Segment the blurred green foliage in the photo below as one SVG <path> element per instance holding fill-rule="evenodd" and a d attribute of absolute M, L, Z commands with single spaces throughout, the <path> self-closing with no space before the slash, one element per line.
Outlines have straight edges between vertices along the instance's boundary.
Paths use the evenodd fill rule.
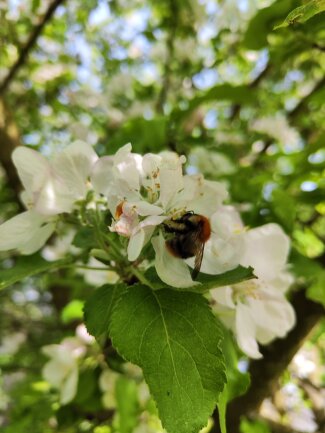
<path fill-rule="evenodd" d="M 272 221 L 280 224 L 292 239 L 291 268 L 295 278 L 292 291 L 306 289 L 309 298 L 325 305 L 324 248 L 325 236 L 325 161 L 324 100 L 325 38 L 323 1 L 271 0 L 220 1 L 214 0 L 135 0 L 93 0 L 85 2 L 70 0 L 59 7 L 51 21 L 47 24 L 29 56 L 3 97 L 20 133 L 22 144 L 41 150 L 46 156 L 79 138 L 95 145 L 99 154 L 112 154 L 123 144 L 131 141 L 136 152 L 155 152 L 173 150 L 187 155 L 187 172 L 202 172 L 209 178 L 223 181 L 228 185 L 232 201 L 238 207 L 247 226 L 255 227 Z M 20 261 L 1 253 L 0 276 L 1 297 L 0 318 L 2 340 L 18 332 L 26 337 L 14 353 L 0 351 L 0 368 L 3 379 L 0 394 L 0 426 L 3 433 L 92 432 L 97 433 L 160 432 L 161 428 L 153 402 L 141 403 L 139 379 L 120 377 L 112 391 L 116 398 L 114 410 L 107 409 L 102 402 L 103 391 L 98 386 L 99 371 L 108 359 L 121 370 L 121 361 L 102 340 L 103 326 L 109 326 L 100 309 L 89 325 L 108 353 L 94 355 L 95 363 L 90 357 L 81 375 L 76 399 L 67 406 L 59 407 L 57 395 L 41 378 L 41 369 L 46 361 L 39 348 L 74 334 L 75 324 L 80 322 L 83 303 L 88 300 L 85 312 L 97 303 L 98 290 L 110 301 L 111 293 L 105 286 L 96 291 L 84 277 L 68 268 L 55 271 L 56 262 L 45 262 L 39 256 Z M 0 77 L 4 78 L 17 59 L 21 49 L 49 4 L 38 0 L 0 2 Z M 236 348 L 230 347 L 224 352 L 229 355 L 228 392 L 235 395 L 244 392 L 248 381 L 247 374 L 235 373 L 239 355 Z M 0 174 L 0 218 L 4 220 L 17 213 L 17 199 L 2 170 Z M 93 232 L 85 231 L 77 234 L 72 243 L 77 247 L 96 248 Z M 264 421 L 242 421 L 242 432 L 268 433 L 270 429 Z M 324 360 L 324 343 L 321 338 L 313 342 Z M 18 283 L 22 276 L 29 277 L 22 283 Z"/>

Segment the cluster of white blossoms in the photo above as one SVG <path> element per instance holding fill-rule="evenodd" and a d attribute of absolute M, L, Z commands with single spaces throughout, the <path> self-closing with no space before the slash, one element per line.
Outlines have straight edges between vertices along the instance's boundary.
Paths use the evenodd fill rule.
<path fill-rule="evenodd" d="M 13 155 L 13 160 L 25 189 L 21 198 L 29 210 L 0 225 L 0 251 L 17 249 L 24 254 L 30 254 L 40 249 L 55 230 L 58 214 L 73 212 L 91 190 L 94 198 L 111 214 L 113 223 L 106 229 L 128 239 L 126 255 L 129 261 L 133 262 L 139 258 L 144 246 L 151 242 L 155 253 L 155 268 L 160 279 L 171 286 L 179 288 L 191 287 L 200 283 L 192 279 L 191 270 L 194 266 L 194 258 L 184 259 L 173 256 L 166 247 L 166 222 L 178 220 L 188 212 L 205 217 L 209 222 L 211 234 L 205 244 L 201 272 L 212 275 L 220 274 L 240 266 L 253 266 L 257 278 L 229 287 L 219 288 L 212 291 L 214 307 L 223 322 L 234 331 L 241 349 L 251 357 L 257 358 L 261 356 L 256 342 L 267 343 L 276 337 L 283 337 L 294 324 L 294 311 L 286 299 L 285 294 L 292 280 L 286 269 L 286 263 L 289 250 L 289 239 L 278 225 L 270 224 L 248 231 L 243 225 L 239 214 L 235 208 L 224 204 L 229 195 L 225 186 L 219 182 L 207 180 L 200 174 L 184 174 L 185 157 L 172 152 L 140 155 L 132 152 L 130 143 L 124 146 L 111 156 L 98 157 L 91 146 L 82 142 L 76 142 L 68 147 L 50 162 L 36 151 L 26 148 L 18 148 Z"/>
<path fill-rule="evenodd" d="M 53 344 L 42 347 L 42 352 L 51 359 L 43 366 L 42 374 L 45 380 L 51 385 L 59 390 L 60 394 L 60 403 L 64 405 L 73 400 L 77 392 L 79 373 L 79 361 L 86 355 L 88 346 L 93 344 L 95 340 L 93 337 L 88 334 L 84 325 L 79 325 L 76 330 L 76 336 L 66 338 L 59 344 Z"/>

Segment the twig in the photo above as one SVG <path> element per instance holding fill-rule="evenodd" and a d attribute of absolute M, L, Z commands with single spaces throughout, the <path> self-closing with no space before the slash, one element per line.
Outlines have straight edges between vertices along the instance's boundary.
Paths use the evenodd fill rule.
<path fill-rule="evenodd" d="M 271 64 L 269 62 L 264 69 L 261 72 L 248 86 L 249 89 L 253 89 L 257 87 L 262 79 L 264 79 L 268 74 L 271 68 Z M 236 118 L 237 118 L 240 112 L 241 108 L 241 104 L 234 104 L 231 109 L 230 121 L 231 120 L 232 121 Z"/>
<path fill-rule="evenodd" d="M 25 44 L 21 49 L 18 58 L 9 71 L 7 75 L 3 81 L 0 86 L 0 96 L 4 94 L 17 74 L 20 69 L 24 64 L 29 54 L 46 24 L 49 22 L 57 8 L 65 1 L 63 0 L 54 0 L 50 5 L 43 17 L 41 18 L 39 23 L 35 26 L 33 30 Z"/>
<path fill-rule="evenodd" d="M 290 111 L 287 116 L 290 122 L 294 122 L 301 113 L 305 110 L 314 94 L 325 86 L 325 75 L 314 87 L 309 94 L 304 97 L 300 101 L 293 110 Z"/>

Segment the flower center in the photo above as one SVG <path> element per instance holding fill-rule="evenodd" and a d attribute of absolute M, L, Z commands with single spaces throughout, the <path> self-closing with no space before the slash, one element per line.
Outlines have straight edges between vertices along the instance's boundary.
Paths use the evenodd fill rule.
<path fill-rule="evenodd" d="M 233 291 L 233 295 L 232 295 L 234 303 L 237 304 L 239 301 L 243 303 L 249 298 L 258 299 L 262 299 L 262 295 L 258 292 L 259 288 L 258 283 L 257 285 L 257 280 L 249 280 L 232 286 Z"/>

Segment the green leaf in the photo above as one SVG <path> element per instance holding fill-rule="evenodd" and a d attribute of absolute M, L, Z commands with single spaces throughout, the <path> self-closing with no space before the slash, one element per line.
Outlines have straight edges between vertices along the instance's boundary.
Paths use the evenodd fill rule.
<path fill-rule="evenodd" d="M 111 327 L 111 336 L 113 345 L 124 358 L 140 366 L 143 370 L 145 379 L 156 402 L 163 426 L 170 433 L 195 433 L 205 426 L 218 401 L 218 396 L 222 390 L 226 381 L 223 355 L 219 347 L 222 339 L 221 326 L 211 311 L 206 300 L 200 295 L 188 292 L 184 293 L 166 289 L 154 292 L 142 284 L 131 287 L 123 294 L 113 313 Z"/>
<path fill-rule="evenodd" d="M 272 433 L 270 428 L 267 422 L 262 420 L 252 421 L 247 419 L 243 419 L 241 422 L 240 427 L 240 432 L 243 433 Z"/>
<path fill-rule="evenodd" d="M 221 433 L 227 433 L 226 426 L 226 413 L 227 403 L 234 399 L 236 397 L 245 393 L 250 385 L 250 377 L 249 373 L 242 373 L 238 368 L 238 363 L 239 359 L 237 347 L 234 341 L 234 339 L 230 331 L 223 327 L 224 337 L 222 344 L 222 349 L 225 359 L 227 382 L 219 398 L 218 405 L 220 427 Z"/>
<path fill-rule="evenodd" d="M 268 45 L 267 37 L 274 27 L 274 25 L 282 19 L 296 6 L 297 2 L 296 0 L 278 0 L 267 7 L 259 10 L 255 16 L 251 20 L 245 33 L 243 43 L 246 48 L 254 50 L 259 50 Z"/>
<path fill-rule="evenodd" d="M 84 370 L 79 373 L 78 382 L 77 392 L 73 402 L 82 403 L 90 399 L 93 394 L 94 394 L 97 387 L 98 381 L 98 375 L 95 369 L 90 368 Z"/>
<path fill-rule="evenodd" d="M 308 298 L 323 305 L 325 308 L 325 272 L 323 269 L 322 272 L 321 272 L 315 276 L 315 280 L 314 281 L 309 288 L 308 288 L 306 293 Z"/>
<path fill-rule="evenodd" d="M 104 334 L 107 334 L 109 330 L 111 319 L 113 309 L 125 289 L 125 285 L 120 284 L 116 285 L 105 285 L 97 289 L 87 301 L 84 308 L 84 314 L 85 324 L 89 333 L 97 338 Z"/>
<path fill-rule="evenodd" d="M 230 101 L 234 103 L 243 104 L 254 104 L 256 101 L 256 96 L 253 90 L 246 86 L 235 86 L 227 83 L 213 87 L 206 92 L 199 95 L 191 100 L 188 107 L 185 111 L 186 114 L 205 102 L 214 101 Z"/>
<path fill-rule="evenodd" d="M 111 137 L 109 150 L 111 152 L 115 152 L 126 143 L 132 142 L 133 152 L 145 153 L 146 152 L 160 152 L 167 144 L 167 131 L 168 121 L 166 117 L 158 116 L 153 119 L 134 118 L 127 120 L 113 137 Z"/>
<path fill-rule="evenodd" d="M 288 193 L 289 192 L 279 189 L 277 189 L 272 192 L 272 208 L 274 213 L 284 227 L 291 232 L 292 231 L 296 216 L 296 209 L 297 207 L 295 201 Z"/>
<path fill-rule="evenodd" d="M 254 269 L 251 267 L 245 268 L 247 267 L 239 266 L 234 269 L 218 275 L 211 275 L 200 273 L 197 281 L 202 283 L 199 290 L 201 292 L 205 292 L 211 289 L 228 285 L 233 285 L 250 279 L 257 278 L 254 274 Z M 194 285 L 192 289 L 197 288 Z"/>
<path fill-rule="evenodd" d="M 307 21 L 315 15 L 325 11 L 325 0 L 311 0 L 306 4 L 298 7 L 291 11 L 284 21 L 281 24 L 274 27 L 275 30 L 280 28 L 287 27 L 296 23 L 303 23 Z"/>
<path fill-rule="evenodd" d="M 37 12 L 38 9 L 40 5 L 40 0 L 32 0 L 32 6 L 31 8 L 33 13 Z"/>
<path fill-rule="evenodd" d="M 197 293 L 202 293 L 206 292 L 211 289 L 228 285 L 232 285 L 251 279 L 256 278 L 253 272 L 253 267 L 246 268 L 238 265 L 238 267 L 234 269 L 218 275 L 211 275 L 200 273 L 197 279 L 201 284 L 186 288 L 187 289 L 177 288 L 173 288 L 173 290 L 180 291 L 189 291 Z M 170 288 L 168 285 L 160 280 L 154 268 L 150 268 L 145 274 L 145 277 L 150 281 L 151 287 L 155 289 Z"/>
<path fill-rule="evenodd" d="M 57 269 L 71 262 L 71 259 L 64 259 L 56 261 L 49 262 L 44 260 L 38 253 L 30 256 L 22 256 L 17 259 L 12 267 L 4 268 L 0 269 L 0 290 L 7 287 L 26 278 L 43 272 L 52 270 Z"/>
<path fill-rule="evenodd" d="M 291 251 L 290 262 L 292 265 L 292 270 L 296 277 L 307 287 L 306 294 L 308 298 L 323 305 L 325 308 L 325 271 L 321 263 L 304 256 L 295 250 Z"/>
<path fill-rule="evenodd" d="M 61 319 L 64 324 L 69 323 L 75 320 L 78 320 L 83 318 L 83 312 L 84 302 L 80 300 L 76 299 L 74 299 L 66 305 L 63 309 L 61 313 Z"/>
<path fill-rule="evenodd" d="M 136 384 L 134 381 L 123 376 L 120 376 L 116 382 L 115 393 L 117 405 L 118 423 L 118 429 L 119 433 L 132 433 L 138 422 L 139 409 L 138 400 L 138 392 Z"/>

